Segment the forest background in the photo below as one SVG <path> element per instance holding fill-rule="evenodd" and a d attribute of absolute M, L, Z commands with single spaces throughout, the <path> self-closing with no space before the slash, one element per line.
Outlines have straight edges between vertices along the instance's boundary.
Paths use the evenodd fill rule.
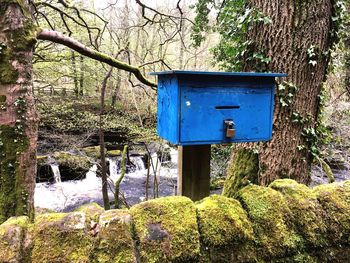
<path fill-rule="evenodd" d="M 348 6 L 346 1 L 317 1 L 294 6 L 297 14 L 290 17 L 299 17 L 294 30 L 306 33 L 293 40 L 293 47 L 288 51 L 288 34 L 281 37 L 287 41 L 287 46 L 278 46 L 276 54 L 272 54 L 273 48 L 262 46 L 266 41 L 259 32 L 263 32 L 276 43 L 278 28 L 273 14 L 279 15 L 278 5 L 259 6 L 259 1 L 169 1 L 125 1 L 48 1 L 28 3 L 36 25 L 46 29 L 58 31 L 62 34 L 51 35 L 45 30 L 38 33 L 33 53 L 33 92 L 39 116 L 38 154 L 45 154 L 56 151 L 68 151 L 96 144 L 101 144 L 100 154 L 103 160 L 105 146 L 113 148 L 117 145 L 132 144 L 159 140 L 155 134 L 156 114 L 156 91 L 153 78 L 146 74 L 153 71 L 177 69 L 196 70 L 253 71 L 286 71 L 291 79 L 281 81 L 276 92 L 276 111 L 275 132 L 274 141 L 267 145 L 245 145 L 236 147 L 230 146 L 215 146 L 212 152 L 213 170 L 216 176 L 225 178 L 227 171 L 241 171 L 229 173 L 229 177 L 234 179 L 235 188 L 225 192 L 232 196 L 237 189 L 250 182 L 266 184 L 276 178 L 292 178 L 305 183 L 310 183 L 310 168 L 314 165 L 313 171 L 326 174 L 331 182 L 334 172 L 342 176 L 349 171 L 349 65 Z M 235 158 L 257 160 L 259 169 L 246 167 L 237 167 Z M 23 97 L 17 97 L 14 104 L 20 111 L 25 110 Z M 314 25 L 321 27 L 319 37 L 314 39 L 311 31 Z M 2 110 L 7 111 L 6 97 L 1 103 Z M 280 136 L 278 131 L 289 131 L 291 136 Z M 100 60 L 90 59 L 97 51 Z M 294 62 L 288 68 L 288 57 Z M 283 162 L 282 156 L 293 161 Z M 106 174 L 102 161 L 101 173 Z M 0 44 L 3 51 L 8 47 L 4 44 Z M 20 112 L 16 121 L 22 121 Z M 17 50 L 25 49 L 17 44 Z M 84 45 L 79 46 L 72 38 Z M 113 63 L 113 57 L 120 62 Z M 271 152 L 271 145 L 277 148 Z"/>

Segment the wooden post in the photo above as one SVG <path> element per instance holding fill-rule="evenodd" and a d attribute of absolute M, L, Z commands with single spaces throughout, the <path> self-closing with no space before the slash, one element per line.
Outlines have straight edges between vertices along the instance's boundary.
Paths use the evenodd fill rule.
<path fill-rule="evenodd" d="M 196 201 L 208 196 L 210 191 L 210 161 L 211 145 L 193 145 L 189 146 L 178 146 L 178 195 L 186 196 L 190 198 L 194 201 Z"/>

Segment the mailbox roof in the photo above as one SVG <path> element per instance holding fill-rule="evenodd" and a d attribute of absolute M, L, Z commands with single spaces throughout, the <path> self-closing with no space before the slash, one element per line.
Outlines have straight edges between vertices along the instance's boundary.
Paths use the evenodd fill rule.
<path fill-rule="evenodd" d="M 150 75 L 170 75 L 174 74 L 179 75 L 209 75 L 216 76 L 218 75 L 235 76 L 258 77 L 284 77 L 288 75 L 284 73 L 270 73 L 250 72 L 224 72 L 204 71 L 189 71 L 175 70 L 171 70 L 171 71 L 151 72 Z"/>

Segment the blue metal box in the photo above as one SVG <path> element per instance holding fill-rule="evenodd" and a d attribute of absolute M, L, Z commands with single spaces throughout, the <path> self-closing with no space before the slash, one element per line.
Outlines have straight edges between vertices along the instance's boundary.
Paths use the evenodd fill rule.
<path fill-rule="evenodd" d="M 183 145 L 217 144 L 233 142 L 243 142 L 266 141 L 271 139 L 272 135 L 273 112 L 275 77 L 283 77 L 287 74 L 273 73 L 248 73 L 181 71 L 166 71 L 150 73 L 158 76 L 158 112 L 157 129 L 159 136 L 174 144 Z"/>

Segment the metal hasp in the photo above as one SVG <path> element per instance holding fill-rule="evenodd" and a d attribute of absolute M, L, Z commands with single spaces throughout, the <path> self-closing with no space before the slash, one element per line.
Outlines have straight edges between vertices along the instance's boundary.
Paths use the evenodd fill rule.
<path fill-rule="evenodd" d="M 288 76 L 282 73 L 258 73 L 183 71 L 173 71 L 155 72 L 150 75 L 158 75 L 158 98 L 157 131 L 159 136 L 174 144 L 179 146 L 179 166 L 178 193 L 190 197 L 195 201 L 209 195 L 210 173 L 210 145 L 240 142 L 248 142 L 267 141 L 271 139 L 273 119 L 275 78 Z"/>

